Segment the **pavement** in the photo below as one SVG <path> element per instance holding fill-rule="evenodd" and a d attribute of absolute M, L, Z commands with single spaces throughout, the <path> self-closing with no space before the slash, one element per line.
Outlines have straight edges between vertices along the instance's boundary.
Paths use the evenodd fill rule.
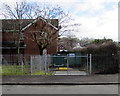
<path fill-rule="evenodd" d="M 88 74 L 84 71 L 55 71 L 55 73 L 53 74 L 58 75 L 86 75 Z"/>
<path fill-rule="evenodd" d="M 48 75 L 42 76 L 35 75 L 19 76 L 2 76 L 2 83 L 0 84 L 5 85 L 103 85 L 107 84 L 105 85 L 109 84 L 107 85 L 112 84 L 120 84 L 120 82 L 118 80 L 118 74 L 105 75 L 101 75 L 95 74 L 97 75 L 93 74 L 95 75 L 81 75 L 83 76 L 79 75 L 58 75 L 46 76 Z"/>

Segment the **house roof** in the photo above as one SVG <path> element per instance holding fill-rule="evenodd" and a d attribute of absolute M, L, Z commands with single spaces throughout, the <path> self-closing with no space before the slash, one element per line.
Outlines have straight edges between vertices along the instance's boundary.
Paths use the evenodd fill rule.
<path fill-rule="evenodd" d="M 42 20 L 47 23 L 52 27 L 57 30 L 58 30 L 58 19 L 45 19 L 40 16 L 41 17 L 39 17 L 35 19 L 30 23 L 22 29 L 23 31 L 29 27 L 34 23 L 35 23 L 39 20 Z"/>
<path fill-rule="evenodd" d="M 2 19 L 2 30 L 19 30 L 19 23 L 19 19 Z M 21 28 L 22 27 L 23 28 L 33 21 L 32 19 L 21 19 L 20 22 L 22 22 Z"/>
<path fill-rule="evenodd" d="M 42 20 L 47 23 L 52 27 L 57 30 L 58 30 L 58 19 L 53 19 L 49 20 L 51 19 L 47 20 L 41 17 L 36 18 L 38 19 L 2 19 L 2 30 L 4 31 L 8 31 L 12 30 L 10 31 L 15 30 L 19 30 L 19 20 L 22 24 L 21 23 L 21 27 L 23 31 L 29 27 L 34 23 L 38 21 L 38 20 Z M 48 21 L 50 22 L 47 22 Z"/>

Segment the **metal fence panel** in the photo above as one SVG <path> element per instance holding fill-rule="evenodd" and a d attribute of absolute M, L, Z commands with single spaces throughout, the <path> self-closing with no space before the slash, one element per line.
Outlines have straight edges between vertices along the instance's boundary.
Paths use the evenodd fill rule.
<path fill-rule="evenodd" d="M 117 59 L 114 56 L 114 54 L 85 54 L 83 55 L 72 56 L 66 55 L 68 56 L 46 55 L 41 56 L 39 55 L 18 55 L 2 55 L 2 68 L 8 71 L 13 72 L 15 73 L 13 74 L 20 74 L 20 72 L 23 72 L 23 74 L 32 74 L 38 71 L 51 72 L 56 73 L 54 72 L 59 71 L 59 67 L 63 67 L 68 69 L 65 69 L 68 74 L 69 74 L 74 71 L 75 72 L 86 72 L 87 76 L 88 74 L 105 73 L 115 73 L 119 68 Z"/>

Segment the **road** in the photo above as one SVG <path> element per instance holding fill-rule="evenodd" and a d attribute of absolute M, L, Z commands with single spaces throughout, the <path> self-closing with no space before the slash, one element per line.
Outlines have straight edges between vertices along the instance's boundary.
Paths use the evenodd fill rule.
<path fill-rule="evenodd" d="M 2 93 L 5 94 L 118 94 L 118 85 L 3 85 L 2 88 Z"/>

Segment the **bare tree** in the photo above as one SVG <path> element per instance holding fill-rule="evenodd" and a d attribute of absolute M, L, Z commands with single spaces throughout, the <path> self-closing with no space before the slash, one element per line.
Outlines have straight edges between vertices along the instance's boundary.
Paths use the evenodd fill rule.
<path fill-rule="evenodd" d="M 12 26 L 9 28 L 12 28 L 6 31 L 11 31 L 12 35 L 9 35 L 9 38 L 14 41 L 14 42 L 17 52 L 18 56 L 20 53 L 20 44 L 22 39 L 23 33 L 22 28 L 23 30 L 24 25 L 23 22 L 24 24 L 24 19 L 28 18 L 31 19 L 32 19 L 33 16 L 34 18 L 35 13 L 32 12 L 34 12 L 34 6 L 26 2 L 16 2 L 13 8 L 12 6 L 11 6 L 5 3 L 4 3 L 2 8 L 1 11 L 2 9 L 2 14 L 5 18 L 7 22 L 4 22 L 10 24 L 9 26 Z M 30 17 L 31 13 L 33 13 L 32 15 L 34 15 Z M 8 20 L 9 19 L 11 20 Z"/>
<path fill-rule="evenodd" d="M 33 38 L 27 38 L 27 35 L 26 38 L 31 40 L 35 42 L 37 42 L 36 43 L 40 50 L 40 55 L 44 54 L 43 53 L 44 48 L 45 49 L 54 41 L 65 32 L 67 32 L 74 31 L 73 26 L 76 26 L 80 24 L 71 24 L 67 25 L 68 23 L 71 19 L 69 16 L 69 13 L 64 12 L 64 11 L 61 7 L 57 6 L 48 5 L 47 3 L 45 6 L 45 4 L 29 3 L 25 1 L 23 2 L 16 2 L 14 6 L 15 7 L 11 7 L 11 6 L 7 4 L 2 4 L 5 6 L 1 9 L 5 9 L 1 11 L 4 13 L 2 13 L 6 19 L 13 19 L 13 23 L 16 19 L 18 23 L 17 28 L 15 25 L 14 29 L 13 36 L 17 50 L 17 53 L 20 54 L 20 45 L 21 37 L 23 36 L 25 28 L 24 30 L 23 26 L 24 28 L 24 19 L 32 19 L 33 21 L 43 19 L 43 21 L 41 25 L 41 29 L 39 29 L 39 32 L 37 28 L 38 24 L 37 22 L 33 22 L 31 23 L 34 27 L 34 33 L 33 31 L 28 34 L 33 36 L 31 37 Z M 51 25 L 55 22 L 52 21 L 56 19 L 57 21 L 58 19 L 57 26 L 54 28 L 50 28 L 53 27 L 55 27 Z M 59 35 L 58 33 L 59 30 Z M 48 27 L 49 25 L 50 27 Z M 56 27 L 56 31 L 55 29 Z"/>
<path fill-rule="evenodd" d="M 59 49 L 63 50 L 72 51 L 73 51 L 74 47 L 77 47 L 80 40 L 74 36 L 68 36 L 66 37 L 60 38 L 59 43 Z"/>
<path fill-rule="evenodd" d="M 4 27 L 3 30 L 5 33 L 5 35 L 8 35 L 9 39 L 9 41 L 11 41 L 15 43 L 11 46 L 10 47 L 14 46 L 18 55 L 17 56 L 17 63 L 20 64 L 20 58 L 21 50 L 20 48 L 24 41 L 23 40 L 23 34 L 24 34 L 22 30 L 25 25 L 24 23 L 24 19 L 28 18 L 31 19 L 33 19 L 29 17 L 31 16 L 30 15 L 32 12 L 33 14 L 32 13 L 31 17 L 36 13 L 33 13 L 34 12 L 34 8 L 33 8 L 34 6 L 26 2 L 16 2 L 14 6 L 8 5 L 10 4 L 3 3 L 3 5 L 1 9 L 2 13 L 2 14 L 5 18 L 4 23 L 6 23 L 2 26 Z"/>
<path fill-rule="evenodd" d="M 79 43 L 80 43 L 81 46 L 84 47 L 92 43 L 94 39 L 92 38 L 82 38 Z"/>

